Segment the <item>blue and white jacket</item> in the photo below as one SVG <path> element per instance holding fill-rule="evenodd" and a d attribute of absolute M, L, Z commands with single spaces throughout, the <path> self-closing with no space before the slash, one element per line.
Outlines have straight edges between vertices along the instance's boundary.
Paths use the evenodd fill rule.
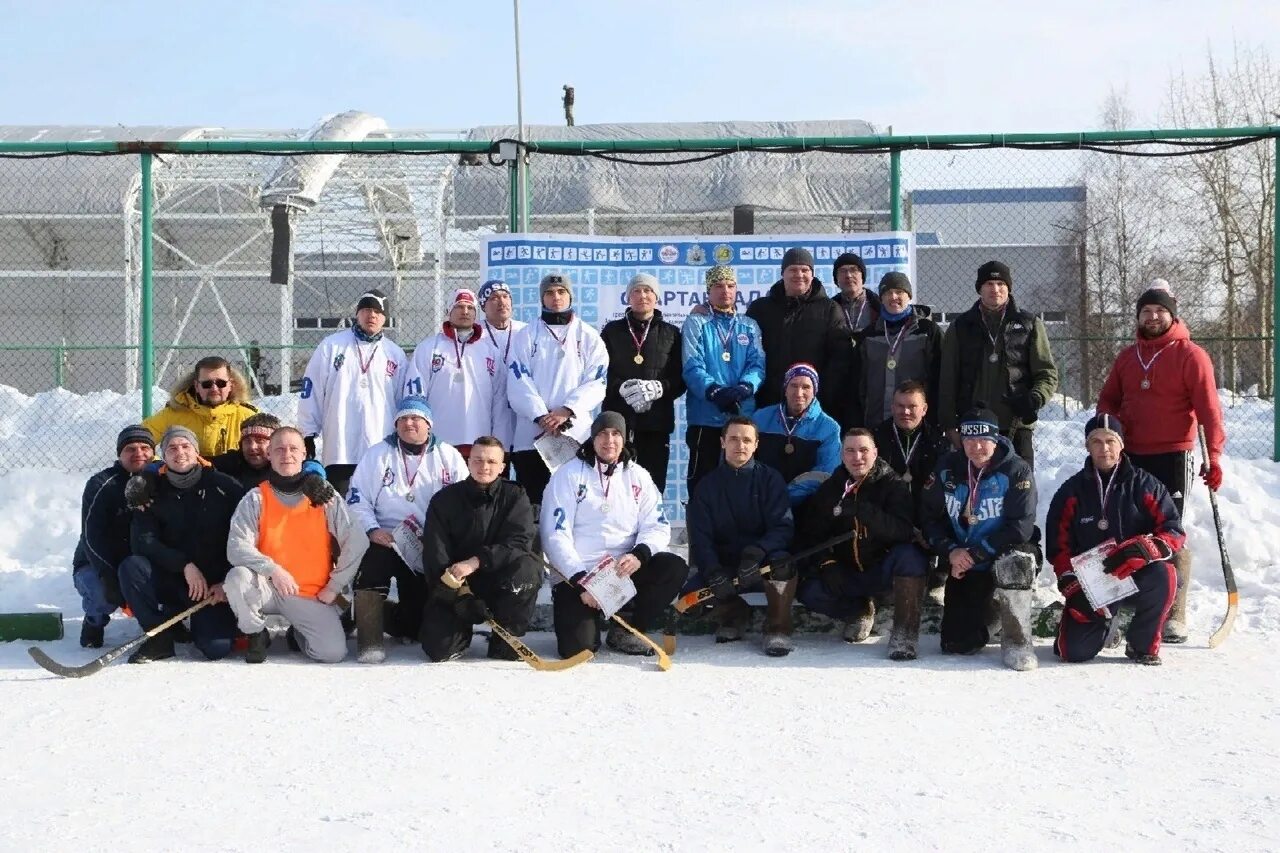
<path fill-rule="evenodd" d="M 819 400 L 815 399 L 797 421 L 783 416 L 784 403 L 769 406 L 756 412 L 752 418 L 760 432 L 756 459 L 778 471 L 786 482 L 791 505 L 795 507 L 816 492 L 819 486 L 841 462 L 841 430 L 837 422 L 824 412 Z M 792 447 L 792 453 L 785 452 L 789 443 Z M 787 426 L 794 426 L 788 436 Z"/>
<path fill-rule="evenodd" d="M 756 321 L 742 314 L 732 314 L 708 309 L 707 314 L 700 311 L 688 315 L 682 328 L 683 375 L 688 391 L 686 398 L 686 421 L 689 426 L 722 427 L 730 415 L 707 399 L 707 392 L 712 386 L 731 387 L 741 383 L 749 386 L 753 395 L 758 389 L 765 375 L 765 359 L 760 328 Z M 740 403 L 740 414 L 750 416 L 755 410 L 754 395 L 749 396 Z M 729 362 L 722 359 L 726 350 L 730 356 Z"/>
<path fill-rule="evenodd" d="M 974 570 L 989 570 L 995 557 L 1015 545 L 1032 542 L 1037 508 L 1037 492 L 1032 469 L 1027 462 L 1015 454 L 1007 439 L 1001 437 L 994 456 L 985 468 L 972 503 L 974 520 L 972 524 L 963 519 L 971 502 L 967 458 L 962 450 L 951 450 L 940 459 L 934 474 L 925 485 L 922 496 L 923 532 L 934 552 L 945 561 L 952 550 L 963 547 L 969 549 L 975 560 Z"/>

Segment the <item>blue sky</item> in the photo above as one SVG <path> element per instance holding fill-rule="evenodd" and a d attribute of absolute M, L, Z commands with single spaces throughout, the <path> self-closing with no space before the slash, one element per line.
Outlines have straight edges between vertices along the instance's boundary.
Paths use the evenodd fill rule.
<path fill-rule="evenodd" d="M 561 84 L 577 87 L 577 122 L 861 118 L 903 132 L 967 132 L 1095 128 L 1101 103 L 1111 86 L 1126 89 L 1144 125 L 1159 125 L 1159 108 L 1170 73 L 1202 70 L 1206 51 L 1229 52 L 1233 38 L 1250 45 L 1280 45 L 1280 1 L 1212 0 L 1036 2 L 838 2 L 834 0 L 648 0 L 643 2 L 524 0 L 521 7 L 525 115 L 529 123 L 561 123 Z M 244 128 L 305 128 L 325 114 L 356 108 L 382 116 L 394 128 L 454 129 L 515 122 L 515 104 L 510 0 L 318 2 L 62 2 L 2 1 L 0 124 L 165 124 Z"/>

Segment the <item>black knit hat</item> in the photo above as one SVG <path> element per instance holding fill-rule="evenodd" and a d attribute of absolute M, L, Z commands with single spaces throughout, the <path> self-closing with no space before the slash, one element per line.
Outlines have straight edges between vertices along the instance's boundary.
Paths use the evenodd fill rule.
<path fill-rule="evenodd" d="M 1157 305 L 1169 311 L 1173 318 L 1177 318 L 1177 301 L 1171 290 L 1167 281 L 1163 279 L 1154 279 L 1151 284 L 1139 297 L 1136 304 L 1136 311 L 1139 315 L 1143 307 L 1147 305 Z"/>
<path fill-rule="evenodd" d="M 839 272 L 842 267 L 849 266 L 857 267 L 861 272 L 864 283 L 867 277 L 867 271 L 865 263 L 858 254 L 850 252 L 845 252 L 836 259 L 833 265 L 833 281 L 838 281 Z"/>
<path fill-rule="evenodd" d="M 814 268 L 814 260 L 812 254 L 806 249 L 802 247 L 794 247 L 788 249 L 784 254 L 781 265 L 783 272 L 790 266 L 795 265 L 808 266 L 812 272 Z"/>
<path fill-rule="evenodd" d="M 1124 440 L 1123 427 L 1119 419 L 1112 415 L 1104 413 L 1098 413 L 1088 421 L 1085 428 L 1086 440 L 1097 430 L 1113 433 L 1123 446 Z"/>
<path fill-rule="evenodd" d="M 117 437 L 116 448 L 117 456 L 121 453 L 126 445 L 133 443 L 145 443 L 154 450 L 155 442 L 150 432 L 140 424 L 128 426 L 121 430 Z"/>
<path fill-rule="evenodd" d="M 878 292 L 882 297 L 887 290 L 894 289 L 904 291 L 909 297 L 913 296 L 912 286 L 909 278 L 905 273 L 898 271 L 891 271 L 883 276 L 878 287 Z"/>
<path fill-rule="evenodd" d="M 1011 290 L 1014 286 L 1010 268 L 1004 263 L 993 260 L 985 263 L 978 268 L 975 289 L 980 291 L 984 282 L 992 280 L 1005 282 Z"/>
<path fill-rule="evenodd" d="M 995 414 L 988 408 L 984 402 L 975 401 L 974 406 L 962 415 L 958 430 L 960 438 L 982 438 L 994 441 L 999 437 L 999 431 L 998 420 Z"/>
<path fill-rule="evenodd" d="M 389 301 L 387 297 L 381 290 L 375 289 L 371 289 L 362 293 L 357 302 L 356 307 L 357 311 L 364 309 L 373 309 L 379 311 L 385 315 L 389 314 Z"/>

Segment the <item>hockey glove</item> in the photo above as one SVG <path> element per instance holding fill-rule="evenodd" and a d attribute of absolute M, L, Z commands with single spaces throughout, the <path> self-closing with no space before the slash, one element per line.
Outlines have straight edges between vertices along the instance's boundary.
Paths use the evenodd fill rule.
<path fill-rule="evenodd" d="M 323 477 L 316 474 L 311 473 L 304 476 L 301 482 L 301 491 L 308 499 L 312 507 L 317 507 L 325 505 L 337 495 L 336 490 Z"/>
<path fill-rule="evenodd" d="M 1032 391 L 1024 394 L 1014 395 L 1008 395 L 1004 396 L 1004 402 L 1023 424 L 1030 424 L 1038 421 L 1038 411 L 1044 404 L 1044 398 L 1037 392 Z"/>
<path fill-rule="evenodd" d="M 734 389 L 721 386 L 712 386 L 707 393 L 708 400 L 718 407 L 720 410 L 728 414 L 733 414 L 737 412 L 738 399 Z"/>
<path fill-rule="evenodd" d="M 735 402 L 740 403 L 753 396 L 754 393 L 749 386 L 744 383 L 740 383 L 731 388 L 736 398 Z"/>
<path fill-rule="evenodd" d="M 1093 610 L 1074 573 L 1066 572 L 1058 580 L 1058 587 L 1065 600 L 1065 608 L 1077 622 L 1087 622 L 1090 611 L 1099 616 L 1105 618 L 1107 614 L 1102 610 Z"/>
<path fill-rule="evenodd" d="M 472 625 L 480 624 L 486 622 L 486 605 L 472 593 L 459 593 L 456 597 L 454 604 L 454 611 L 461 620 Z"/>
<path fill-rule="evenodd" d="M 304 436 L 305 455 L 308 460 L 313 460 L 317 458 L 316 449 L 315 435 Z"/>
<path fill-rule="evenodd" d="M 779 554 L 775 554 L 775 558 L 770 562 L 770 580 L 783 582 L 788 581 L 795 577 L 796 567 L 795 563 L 791 560 L 789 555 L 784 552 Z"/>
<path fill-rule="evenodd" d="M 752 588 L 760 582 L 761 578 L 760 570 L 766 553 L 757 546 L 749 546 L 741 552 L 740 561 L 737 571 L 739 589 L 744 591 Z"/>
<path fill-rule="evenodd" d="M 642 380 L 636 379 L 629 379 L 620 384 L 619 393 L 627 404 L 634 409 L 639 403 L 643 401 L 644 397 L 641 387 Z"/>
<path fill-rule="evenodd" d="M 1148 534 L 1133 537 L 1119 544 L 1103 561 L 1103 568 L 1105 572 L 1122 579 L 1128 577 L 1151 562 L 1169 559 L 1173 554 L 1172 549 L 1162 540 Z"/>
<path fill-rule="evenodd" d="M 722 573 L 718 572 L 706 577 L 707 586 L 711 590 L 717 601 L 725 602 L 733 598 L 737 595 L 737 590 L 734 585 L 732 579 Z"/>
<path fill-rule="evenodd" d="M 135 510 L 144 509 L 153 501 L 158 480 L 158 473 L 149 469 L 144 469 L 130 478 L 127 482 L 125 488 L 125 496 L 126 502 L 130 509 Z"/>
<path fill-rule="evenodd" d="M 1200 474 L 1206 485 L 1210 490 L 1216 492 L 1220 488 L 1223 478 L 1223 471 L 1217 458 L 1211 456 L 1207 464 L 1202 465 Z"/>

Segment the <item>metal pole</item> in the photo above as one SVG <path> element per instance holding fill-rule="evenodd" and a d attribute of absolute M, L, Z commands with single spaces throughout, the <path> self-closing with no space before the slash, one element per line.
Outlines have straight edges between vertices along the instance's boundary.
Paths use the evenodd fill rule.
<path fill-rule="evenodd" d="M 524 159 L 525 126 L 523 116 L 520 46 L 519 0 L 513 0 L 515 60 L 517 107 L 517 138 L 521 144 L 516 167 L 516 210 L 519 232 L 527 231 L 528 225 L 527 181 L 526 166 Z"/>
<path fill-rule="evenodd" d="M 141 213 L 140 236 L 141 260 L 141 308 L 140 327 L 142 410 L 142 417 L 147 418 L 152 412 L 152 393 L 154 381 L 153 296 L 152 210 L 154 193 L 152 177 L 153 153 L 144 150 L 141 155 L 141 190 L 140 195 Z"/>
<path fill-rule="evenodd" d="M 1277 377 L 1280 377 L 1280 347 L 1277 347 L 1277 332 L 1280 328 L 1280 300 L 1276 299 L 1280 292 L 1280 137 L 1276 137 L 1273 166 L 1273 189 L 1275 197 L 1273 207 L 1273 309 L 1271 342 L 1273 358 L 1273 381 L 1272 385 L 1273 405 L 1273 461 L 1280 461 L 1280 396 L 1277 392 Z"/>
<path fill-rule="evenodd" d="M 901 153 L 898 149 L 890 152 L 890 222 L 891 230 L 896 231 L 900 230 L 902 225 L 901 173 Z"/>

